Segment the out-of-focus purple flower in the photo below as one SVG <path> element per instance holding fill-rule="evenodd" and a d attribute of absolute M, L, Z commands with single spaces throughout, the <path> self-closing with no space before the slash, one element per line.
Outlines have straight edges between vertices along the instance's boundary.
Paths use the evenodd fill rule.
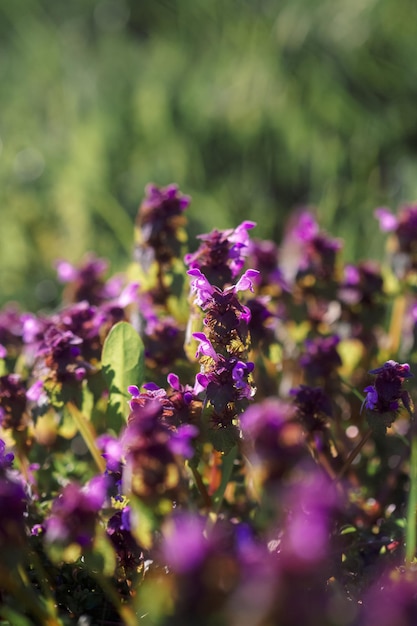
<path fill-rule="evenodd" d="M 7 355 L 7 349 L 1 343 L 0 345 L 0 359 L 4 359 Z"/>
<path fill-rule="evenodd" d="M 124 569 L 135 568 L 137 572 L 138 567 L 143 561 L 143 550 L 136 541 L 131 532 L 131 510 L 129 506 L 125 506 L 122 510 L 118 510 L 109 520 L 107 526 L 107 533 L 116 551 L 119 563 Z"/>
<path fill-rule="evenodd" d="M 332 417 L 332 405 L 330 400 L 326 393 L 319 387 L 314 388 L 301 384 L 299 388 L 289 390 L 294 399 L 295 405 L 297 409 L 296 415 L 307 432 L 311 433 L 323 430 L 325 427 L 329 417 Z"/>
<path fill-rule="evenodd" d="M 365 304 L 371 304 L 380 297 L 383 289 L 383 280 L 380 269 L 377 264 L 367 261 L 358 264 L 357 266 L 353 265 L 346 265 L 344 269 L 344 278 L 340 286 L 339 292 L 339 296 L 342 302 L 348 305 Z"/>
<path fill-rule="evenodd" d="M 279 480 L 296 466 L 305 455 L 304 438 L 300 425 L 294 419 L 295 407 L 278 399 L 271 397 L 255 405 L 250 406 L 240 417 L 240 424 L 247 456 L 255 468 L 260 470 L 262 480 L 271 481 Z"/>
<path fill-rule="evenodd" d="M 103 434 L 97 438 L 96 442 L 97 446 L 102 452 L 102 456 L 106 462 L 105 476 L 108 478 L 107 484 L 108 494 L 118 500 L 122 500 L 122 479 L 124 464 L 122 445 L 119 439 L 109 434 Z"/>
<path fill-rule="evenodd" d="M 325 233 L 319 230 L 316 220 L 310 211 L 301 211 L 294 214 L 290 219 L 282 245 L 280 255 L 282 272 L 286 281 L 291 284 L 296 280 L 303 289 L 311 289 L 313 284 L 318 280 L 327 282 L 333 279 L 335 271 L 337 252 L 342 248 L 341 240 L 331 238 Z M 305 284 L 304 280 L 305 276 L 312 277 Z"/>
<path fill-rule="evenodd" d="M 23 325 L 22 320 L 22 315 L 15 304 L 9 304 L 0 310 L 0 344 L 14 356 L 18 354 L 22 346 L 22 329 Z"/>
<path fill-rule="evenodd" d="M 27 400 L 26 393 L 26 387 L 19 374 L 10 374 L 0 377 L 0 423 L 3 428 L 10 428 L 18 430 L 22 430 L 26 426 L 28 419 L 28 415 L 26 409 Z"/>
<path fill-rule="evenodd" d="M 48 325 L 46 320 L 38 317 L 30 313 L 26 313 L 22 315 L 22 337 L 25 344 L 29 346 L 33 344 L 39 344 Z"/>
<path fill-rule="evenodd" d="M 207 278 L 207 282 L 223 290 L 238 275 L 243 266 L 249 250 L 249 239 L 248 230 L 252 229 L 256 224 L 254 222 L 244 221 L 237 228 L 221 231 L 216 230 L 198 237 L 203 242 L 195 253 L 187 254 L 184 259 L 185 263 L 189 266 L 191 270 L 198 269 Z"/>
<path fill-rule="evenodd" d="M 297 570 L 304 564 L 309 567 L 327 558 L 331 532 L 335 519 L 335 515 L 340 505 L 340 498 L 335 485 L 322 471 L 316 470 L 307 474 L 300 480 L 292 486 L 285 496 L 286 501 L 284 506 L 288 511 L 286 526 L 281 542 L 280 555 L 286 561 L 285 567 Z"/>
<path fill-rule="evenodd" d="M 58 543 L 66 545 L 76 543 L 85 548 L 91 547 L 94 537 L 98 512 L 105 502 L 107 491 L 107 478 L 103 476 L 98 476 L 93 479 L 83 488 L 74 482 L 67 485 L 53 503 L 50 517 L 46 521 L 46 540 L 50 543 Z"/>
<path fill-rule="evenodd" d="M 135 398 L 131 401 L 132 411 L 128 418 L 128 424 L 121 437 L 121 441 L 125 465 L 123 473 L 123 482 L 125 493 L 133 492 L 150 504 L 154 504 L 162 497 L 172 498 L 177 500 L 181 498 L 182 482 L 182 465 L 175 456 L 182 452 L 190 452 L 189 442 L 192 436 L 191 430 L 180 431 L 181 426 L 177 429 L 174 424 L 175 420 L 172 416 L 174 409 L 172 403 L 166 398 L 146 398 L 146 394 L 141 394 L 141 399 Z"/>
<path fill-rule="evenodd" d="M 189 513 L 182 513 L 174 516 L 166 522 L 163 535 L 163 540 L 161 548 L 161 558 L 166 565 L 175 572 L 181 574 L 192 572 L 201 565 L 209 550 L 210 544 L 204 533 L 205 527 L 205 523 L 204 519 L 193 514 Z"/>
<path fill-rule="evenodd" d="M 106 467 L 109 472 L 120 472 L 122 463 L 122 447 L 119 439 L 109 434 L 105 434 L 98 437 L 96 441 L 98 448 L 102 451 L 102 455 L 106 462 Z"/>
<path fill-rule="evenodd" d="M 255 278 L 255 282 L 260 288 L 265 287 L 270 292 L 275 292 L 279 289 L 278 293 L 282 290 L 288 291 L 289 287 L 284 278 L 282 270 L 279 264 L 279 253 L 277 245 L 273 241 L 267 240 L 255 240 L 250 241 L 249 248 L 250 252 L 248 262 L 250 266 L 259 271 L 259 275 Z"/>
<path fill-rule="evenodd" d="M 377 375 L 373 385 L 367 386 L 364 390 L 367 394 L 364 403 L 365 408 L 372 412 L 383 414 L 395 412 L 400 408 L 400 402 L 410 413 L 412 409 L 412 401 L 407 391 L 403 387 L 404 381 L 412 376 L 409 364 L 405 363 L 401 364 L 392 360 L 388 360 L 384 365 L 369 372 L 370 374 Z"/>
<path fill-rule="evenodd" d="M 331 335 L 326 337 L 317 337 L 305 340 L 305 351 L 300 358 L 300 364 L 304 369 L 309 380 L 326 379 L 334 375 L 342 363 L 339 353 L 337 351 L 337 346 L 340 340 L 336 335 Z"/>
<path fill-rule="evenodd" d="M 138 243 L 136 250 L 136 258 L 142 267 L 144 271 L 148 271 L 151 264 L 155 261 L 162 266 L 170 265 L 174 259 L 180 256 L 184 238 L 179 234 L 186 221 L 183 213 L 190 203 L 190 197 L 181 194 L 177 185 L 172 184 L 164 188 L 159 188 L 153 184 L 149 184 L 145 190 L 145 197 L 139 209 L 136 222 Z"/>
<path fill-rule="evenodd" d="M 27 504 L 27 498 L 21 483 L 2 476 L 0 479 L 0 508 L 1 512 L 0 521 L 0 548 L 3 554 L 12 549 L 15 559 L 16 557 L 16 549 L 23 546 L 25 537 L 24 520 L 24 516 Z"/>
<path fill-rule="evenodd" d="M 47 403 L 47 396 L 44 390 L 44 385 L 42 380 L 37 380 L 30 386 L 26 393 L 27 400 L 34 403 L 39 405 Z"/>
<path fill-rule="evenodd" d="M 106 292 L 104 276 L 108 268 L 108 262 L 104 259 L 98 258 L 90 252 L 84 259 L 80 267 L 76 267 L 64 259 L 56 261 L 55 266 L 57 270 L 59 281 L 69 284 L 64 293 L 64 297 L 67 302 L 74 302 L 87 301 L 91 304 L 99 304 L 106 299 Z"/>
<path fill-rule="evenodd" d="M 395 273 L 402 279 L 410 269 L 415 270 L 417 266 L 417 205 L 405 205 L 400 208 L 396 216 L 392 215 L 387 209 L 377 209 L 375 215 L 379 219 L 382 230 L 393 232 L 391 249 L 393 249 L 392 263 Z"/>
<path fill-rule="evenodd" d="M 4 441 L 0 438 L 0 474 L 4 474 L 5 470 L 12 468 L 14 457 L 14 453 L 6 453 L 6 445 Z"/>
<path fill-rule="evenodd" d="M 292 232 L 294 237 L 298 239 L 303 242 L 310 242 L 318 235 L 319 231 L 319 227 L 317 222 L 315 218 L 310 211 L 303 211 L 299 214 L 298 219 Z"/>
<path fill-rule="evenodd" d="M 385 207 L 381 207 L 374 210 L 374 216 L 378 219 L 381 230 L 385 232 L 392 232 L 397 228 L 398 224 L 398 220 L 393 214 L 390 210 Z"/>
<path fill-rule="evenodd" d="M 43 339 L 37 351 L 37 371 L 39 375 L 50 381 L 62 383 L 71 381 L 74 382 L 81 382 L 87 375 L 87 371 L 91 368 L 87 362 L 81 357 L 81 347 L 83 343 L 83 339 L 69 330 L 64 330 L 59 326 L 51 323 L 46 330 L 44 334 Z"/>
<path fill-rule="evenodd" d="M 198 436 L 199 430 L 195 425 L 189 424 L 181 424 L 172 435 L 168 443 L 171 450 L 174 454 L 180 455 L 186 458 L 190 458 L 194 455 L 194 450 L 191 444 L 191 440 Z"/>
<path fill-rule="evenodd" d="M 367 592 L 363 599 L 363 606 L 359 620 L 355 622 L 355 626 L 367 626 L 370 624 L 378 624 L 378 626 L 414 626 L 417 622 L 417 593 L 414 578 L 405 571 L 401 573 L 399 570 L 392 574 L 390 578 L 386 573 L 375 582 Z"/>

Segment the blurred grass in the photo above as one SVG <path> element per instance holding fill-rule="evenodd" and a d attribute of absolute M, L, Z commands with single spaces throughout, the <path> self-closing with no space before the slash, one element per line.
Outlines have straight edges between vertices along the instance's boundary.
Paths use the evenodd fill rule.
<path fill-rule="evenodd" d="M 348 261 L 371 256 L 382 257 L 383 239 L 371 215 L 374 207 L 383 204 L 391 206 L 417 198 L 417 4 L 412 0 L 280 0 L 167 0 L 163 1 L 105 0 L 73 0 L 69 4 L 52 0 L 0 0 L 0 287 L 0 303 L 16 298 L 26 307 L 50 306 L 56 299 L 51 262 L 61 256 L 77 262 L 87 249 L 111 258 L 114 271 L 124 267 L 132 246 L 132 224 L 147 181 L 163 185 L 176 181 L 194 199 L 189 213 L 191 234 L 235 225 L 244 218 L 257 220 L 256 236 L 280 239 L 284 218 L 293 207 L 302 204 L 316 205 L 322 226 L 345 240 L 345 256 Z"/>

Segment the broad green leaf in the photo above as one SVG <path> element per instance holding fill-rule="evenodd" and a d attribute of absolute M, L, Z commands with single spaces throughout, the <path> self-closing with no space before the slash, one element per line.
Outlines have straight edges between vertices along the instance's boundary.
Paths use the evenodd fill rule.
<path fill-rule="evenodd" d="M 132 325 L 126 322 L 118 322 L 110 331 L 104 343 L 102 354 L 102 371 L 109 390 L 109 412 L 111 417 L 115 418 L 119 417 L 126 418 L 129 411 L 128 402 L 129 397 L 128 386 L 133 385 L 142 386 L 144 375 L 144 348 L 142 340 Z"/>

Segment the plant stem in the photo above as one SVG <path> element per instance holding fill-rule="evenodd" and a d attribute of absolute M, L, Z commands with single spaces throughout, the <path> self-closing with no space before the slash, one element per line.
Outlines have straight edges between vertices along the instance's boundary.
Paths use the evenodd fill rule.
<path fill-rule="evenodd" d="M 190 466 L 196 485 L 203 499 L 205 505 L 209 510 L 212 506 L 212 502 L 210 496 L 196 467 Z"/>
<path fill-rule="evenodd" d="M 343 384 L 350 389 L 355 396 L 363 403 L 365 399 L 365 397 L 348 381 L 342 376 L 338 376 Z"/>
<path fill-rule="evenodd" d="M 213 527 L 216 521 L 221 508 L 227 486 L 229 484 L 238 450 L 238 446 L 234 445 L 228 453 L 223 456 L 222 465 L 222 475 L 221 484 L 213 496 L 213 506 L 208 519 L 206 529 L 208 533 Z"/>
<path fill-rule="evenodd" d="M 349 468 L 365 444 L 369 439 L 372 434 L 372 429 L 369 428 L 363 436 L 362 438 L 356 446 L 351 452 L 348 457 L 338 474 L 335 480 L 340 480 Z"/>
<path fill-rule="evenodd" d="M 410 476 L 410 482 L 407 512 L 406 543 L 406 564 L 410 566 L 415 556 L 416 548 L 416 534 L 417 512 L 417 432 L 413 423 L 411 434 Z"/>

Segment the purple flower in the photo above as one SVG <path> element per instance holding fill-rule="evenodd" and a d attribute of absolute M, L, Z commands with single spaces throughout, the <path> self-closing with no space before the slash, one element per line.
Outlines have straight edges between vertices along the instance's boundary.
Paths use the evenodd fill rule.
<path fill-rule="evenodd" d="M 6 453 L 6 445 L 4 441 L 0 438 L 0 474 L 3 474 L 6 470 L 11 468 L 13 463 L 14 457 L 14 453 Z"/>
<path fill-rule="evenodd" d="M 0 423 L 3 428 L 10 428 L 18 430 L 24 429 L 28 420 L 28 415 L 26 409 L 27 400 L 26 391 L 26 387 L 19 374 L 9 374 L 0 377 Z"/>
<path fill-rule="evenodd" d="M 377 264 L 367 261 L 358 264 L 357 266 L 351 265 L 346 265 L 344 271 L 344 278 L 340 286 L 339 292 L 339 296 L 342 301 L 348 305 L 355 305 L 359 303 L 366 304 L 372 304 L 379 298 L 383 288 L 383 281 L 380 269 Z"/>
<path fill-rule="evenodd" d="M 25 536 L 24 514 L 26 510 L 27 500 L 22 484 L 1 475 L 0 480 L 0 508 L 1 512 L 0 521 L 0 547 L 3 555 L 11 549 L 14 559 L 16 559 L 16 547 L 23 547 Z"/>
<path fill-rule="evenodd" d="M 204 333 L 199 332 L 192 335 L 196 340 L 200 342 L 196 352 L 196 358 L 199 358 L 201 356 L 205 357 L 209 357 L 215 361 L 218 361 L 218 356 L 212 345 L 210 340 L 206 336 Z"/>
<path fill-rule="evenodd" d="M 310 211 L 302 211 L 299 215 L 296 223 L 292 233 L 294 237 L 305 243 L 311 241 L 318 235 L 319 231 L 319 227 L 315 218 Z"/>
<path fill-rule="evenodd" d="M 206 277 L 209 283 L 219 288 L 224 289 L 239 273 L 243 266 L 249 250 L 249 239 L 248 230 L 252 229 L 256 224 L 254 222 L 244 221 L 235 229 L 226 230 L 222 231 L 214 230 L 210 233 L 198 236 L 202 243 L 195 253 L 185 255 L 184 261 L 192 270 L 197 269 Z"/>
<path fill-rule="evenodd" d="M 367 394 L 363 405 L 370 411 L 382 414 L 396 412 L 400 407 L 401 402 L 410 414 L 412 410 L 412 401 L 407 391 L 403 389 L 403 384 L 405 380 L 411 377 L 410 367 L 407 363 L 401 364 L 389 359 L 384 365 L 369 372 L 369 373 L 377 376 L 373 385 L 367 386 L 364 390 Z"/>
<path fill-rule="evenodd" d="M 374 210 L 374 216 L 378 219 L 381 230 L 385 232 L 390 232 L 396 230 L 398 223 L 398 219 L 394 216 L 390 210 L 384 207 L 381 207 Z"/>
<path fill-rule="evenodd" d="M 197 395 L 203 390 L 196 376 L 194 386 L 186 385 L 181 384 L 178 376 L 171 372 L 167 377 L 168 384 L 172 387 L 172 392 L 168 391 L 168 396 L 174 408 L 173 417 L 177 426 L 180 424 L 190 424 L 198 420 L 201 413 L 202 405 L 202 401 Z"/>
<path fill-rule="evenodd" d="M 131 532 L 131 510 L 129 506 L 125 506 L 122 510 L 118 510 L 109 520 L 107 526 L 107 534 L 117 554 L 119 565 L 126 569 L 134 568 L 134 572 L 143 562 L 143 550 L 138 544 Z"/>
<path fill-rule="evenodd" d="M 342 364 L 341 358 L 337 351 L 337 346 L 340 340 L 337 336 L 332 335 L 325 337 L 318 337 L 305 340 L 305 351 L 300 358 L 300 365 L 305 369 L 308 380 L 326 379 L 335 374 L 337 370 Z"/>
<path fill-rule="evenodd" d="M 295 410 L 293 406 L 278 399 L 271 397 L 255 405 L 250 406 L 240 417 L 240 424 L 247 456 L 255 468 L 259 469 L 262 480 L 279 480 L 296 466 L 305 455 L 304 438 L 300 425 L 294 420 Z"/>
<path fill-rule="evenodd" d="M 154 260 L 160 265 L 170 265 L 174 259 L 180 256 L 183 243 L 180 231 L 186 222 L 183 213 L 190 203 L 190 198 L 180 193 L 177 185 L 172 184 L 164 188 L 159 188 L 155 185 L 151 184 L 145 188 L 145 197 L 139 209 L 137 218 L 138 234 L 138 245 L 136 249 L 136 259 L 146 272 Z"/>
<path fill-rule="evenodd" d="M 335 519 L 335 515 L 341 503 L 335 484 L 323 473 L 317 469 L 302 477 L 302 479 L 295 483 L 286 494 L 284 507 L 288 512 L 284 533 L 282 539 L 281 557 L 286 561 L 286 567 L 297 570 L 303 567 L 316 567 L 323 559 L 327 559 L 331 536 L 331 532 Z"/>
<path fill-rule="evenodd" d="M 360 615 L 360 619 L 354 623 L 360 626 L 367 626 L 370 624 L 378 624 L 378 626 L 414 626 L 417 622 L 417 598 L 415 580 L 405 571 L 401 572 L 399 568 L 395 576 L 389 576 L 385 574 L 376 581 L 366 593 L 363 602 L 363 608 Z"/>
<path fill-rule="evenodd" d="M 204 534 L 206 520 L 190 513 L 182 513 L 176 515 L 166 522 L 163 535 L 163 540 L 161 548 L 161 557 L 168 567 L 177 573 L 182 574 L 191 572 L 200 566 L 209 550 L 210 544 Z"/>
<path fill-rule="evenodd" d="M 194 450 L 191 444 L 191 440 L 195 438 L 198 435 L 199 431 L 197 427 L 191 424 L 181 424 L 172 435 L 168 443 L 170 449 L 174 454 L 182 456 L 185 458 L 190 458 L 194 455 Z"/>
<path fill-rule="evenodd" d="M 106 289 L 104 275 L 107 271 L 108 267 L 108 263 L 105 259 L 97 258 L 94 254 L 90 253 L 84 259 L 81 266 L 78 268 L 74 266 L 66 260 L 58 260 L 55 264 L 60 282 L 68 284 L 64 294 L 64 299 L 68 302 L 77 302 L 86 301 L 91 304 L 98 305 L 106 299 Z"/>
<path fill-rule="evenodd" d="M 259 275 L 255 279 L 256 284 L 260 287 L 278 287 L 282 290 L 288 291 L 289 287 L 284 278 L 283 273 L 279 265 L 279 254 L 277 245 L 273 241 L 267 240 L 252 240 L 250 243 L 250 248 L 249 265 L 259 271 Z"/>
<path fill-rule="evenodd" d="M 182 431 L 174 426 L 175 418 L 173 418 L 174 407 L 167 398 L 146 398 L 146 394 L 141 394 L 141 399 L 135 398 L 131 403 L 133 409 L 128 418 L 128 424 L 121 438 L 122 449 L 125 460 L 125 467 L 123 473 L 123 483 L 125 491 L 134 493 L 151 505 L 155 504 L 162 497 L 178 499 L 180 495 L 182 476 L 182 467 L 175 455 L 182 451 L 188 452 L 192 450 L 188 445 L 190 438 L 195 435 L 191 429 Z"/>
<path fill-rule="evenodd" d="M 107 492 L 107 478 L 103 476 L 96 476 L 83 489 L 77 483 L 69 483 L 53 503 L 50 517 L 46 521 L 46 540 L 51 543 L 57 542 L 66 545 L 77 543 L 81 546 L 87 548 L 91 547 L 95 533 L 95 529 L 98 513 L 105 501 Z"/>
<path fill-rule="evenodd" d="M 328 418 L 332 416 L 332 405 L 330 399 L 320 387 L 311 387 L 304 385 L 300 385 L 300 387 L 290 390 L 290 395 L 294 397 L 295 404 L 297 408 L 297 416 L 304 428 L 310 433 L 323 430 L 327 424 Z"/>
<path fill-rule="evenodd" d="M 109 434 L 103 434 L 97 438 L 96 442 L 99 449 L 102 450 L 102 456 L 106 461 L 106 469 L 110 472 L 121 472 L 122 462 L 122 447 L 119 439 Z"/>
<path fill-rule="evenodd" d="M 195 301 L 196 304 L 205 310 L 210 304 L 212 300 L 222 296 L 226 297 L 241 291 L 249 290 L 254 291 L 253 282 L 254 278 L 259 275 L 259 270 L 248 269 L 241 277 L 236 284 L 228 287 L 222 291 L 218 288 L 210 284 L 206 277 L 202 273 L 200 269 L 190 269 L 187 273 L 195 279 L 191 281 L 191 292 L 196 294 Z"/>

